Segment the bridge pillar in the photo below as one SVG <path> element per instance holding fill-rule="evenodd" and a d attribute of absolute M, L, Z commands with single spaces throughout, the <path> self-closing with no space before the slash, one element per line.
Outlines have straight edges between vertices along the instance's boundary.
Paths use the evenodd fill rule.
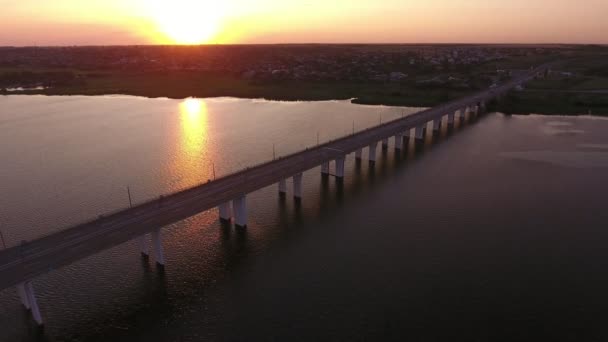
<path fill-rule="evenodd" d="M 139 238 L 139 244 L 141 255 L 141 256 L 145 258 L 149 257 L 150 252 L 149 249 L 148 242 L 147 244 L 148 238 L 148 234 L 145 234 L 140 237 Z"/>
<path fill-rule="evenodd" d="M 459 115 L 460 122 L 461 124 L 465 122 L 466 121 L 466 117 L 467 107 L 465 107 L 460 110 Z"/>
<path fill-rule="evenodd" d="M 227 203 L 220 204 L 218 208 L 219 208 L 219 212 L 220 220 L 226 222 L 230 221 L 231 217 L 232 217 L 230 205 L 230 202 L 225 202 Z"/>
<path fill-rule="evenodd" d="M 415 129 L 415 139 L 418 140 L 424 140 L 426 132 L 426 124 L 418 126 Z"/>
<path fill-rule="evenodd" d="M 345 174 L 345 157 L 340 157 L 335 160 L 336 168 L 336 177 L 339 179 L 343 179 Z"/>
<path fill-rule="evenodd" d="M 287 193 L 287 183 L 285 179 L 281 179 L 278 184 L 279 192 L 280 195 L 283 196 Z"/>
<path fill-rule="evenodd" d="M 389 140 L 390 139 L 386 138 L 382 140 L 382 148 L 383 150 L 387 150 L 388 148 Z"/>
<path fill-rule="evenodd" d="M 27 294 L 24 283 L 21 283 L 16 286 L 18 295 L 23 306 L 28 310 L 31 308 L 29 300 L 27 296 Z"/>
<path fill-rule="evenodd" d="M 233 206 L 235 217 L 235 224 L 237 227 L 246 228 L 247 226 L 247 217 L 246 196 L 244 195 L 233 200 Z"/>
<path fill-rule="evenodd" d="M 403 135 L 399 133 L 397 134 L 396 134 L 394 138 L 395 140 L 395 148 L 396 150 L 400 150 L 402 149 L 404 144 L 403 139 Z"/>
<path fill-rule="evenodd" d="M 376 151 L 378 143 L 376 142 L 369 144 L 369 156 L 368 158 L 370 163 L 375 163 L 376 159 Z"/>
<path fill-rule="evenodd" d="M 447 119 L 448 125 L 448 130 L 453 130 L 455 121 L 455 113 L 453 112 L 449 113 L 448 114 L 448 121 Z"/>
<path fill-rule="evenodd" d="M 325 176 L 329 175 L 329 167 L 330 169 L 329 161 L 321 164 L 321 172 L 323 176 Z"/>
<path fill-rule="evenodd" d="M 403 134 L 403 145 L 407 147 L 409 145 L 411 137 L 412 137 L 412 132 L 411 134 L 412 129 L 407 129 Z"/>
<path fill-rule="evenodd" d="M 154 254 L 155 259 L 158 266 L 163 267 L 164 267 L 165 263 L 163 247 L 162 248 L 162 243 L 161 228 L 156 228 L 151 234 L 152 239 L 152 243 Z"/>
<path fill-rule="evenodd" d="M 444 116 L 437 118 L 433 120 L 433 132 L 436 136 L 440 131 L 441 129 L 441 125 L 443 117 Z"/>
<path fill-rule="evenodd" d="M 31 312 L 32 317 L 37 324 L 41 326 L 44 324 L 39 308 L 31 281 L 27 281 L 23 283 L 23 291 L 27 300 L 29 306 L 30 307 L 26 306 Z"/>
<path fill-rule="evenodd" d="M 303 198 L 302 197 L 302 183 L 303 175 L 302 173 L 298 173 L 293 176 L 294 194 L 294 198 L 299 199 Z"/>

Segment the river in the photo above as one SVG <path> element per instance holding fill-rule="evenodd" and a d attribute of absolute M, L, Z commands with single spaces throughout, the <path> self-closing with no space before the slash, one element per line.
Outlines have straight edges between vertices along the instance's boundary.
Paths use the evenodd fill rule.
<path fill-rule="evenodd" d="M 506 341 L 535 339 L 569 341 L 606 339 L 608 271 L 608 212 L 605 208 L 608 164 L 608 120 L 596 117 L 510 116 L 494 113 L 427 143 L 422 150 L 393 151 L 392 144 L 373 168 L 348 156 L 344 184 L 322 179 L 318 168 L 305 173 L 303 202 L 279 198 L 275 185 L 248 195 L 249 222 L 246 231 L 219 224 L 216 211 L 206 212 L 162 230 L 167 264 L 164 273 L 139 257 L 136 242 L 129 242 L 33 280 L 46 326 L 43 332 L 38 331 L 23 310 L 13 289 L 0 292 L 0 328 L 2 341 L 69 340 L 103 341 L 296 340 L 441 340 Z M 0 229 L 9 247 L 48 234 L 71 225 L 128 206 L 127 185 L 136 203 L 197 184 L 227 173 L 412 113 L 418 109 L 354 105 L 347 101 L 285 102 L 225 98 L 176 100 L 121 96 L 59 97 L 0 95 Z"/>

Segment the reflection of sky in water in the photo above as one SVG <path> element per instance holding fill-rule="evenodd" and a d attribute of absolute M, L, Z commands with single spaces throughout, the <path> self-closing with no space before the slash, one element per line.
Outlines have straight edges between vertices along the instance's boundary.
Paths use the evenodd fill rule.
<path fill-rule="evenodd" d="M 597 313 L 608 307 L 604 228 L 608 215 L 603 209 L 608 183 L 603 181 L 608 163 L 608 122 L 604 119 L 489 115 L 425 152 L 420 158 L 414 152 L 397 156 L 392 148 L 374 169 L 357 166 L 352 155 L 347 160 L 347 177 L 342 185 L 321 180 L 318 169 L 304 173 L 305 199 L 299 203 L 278 198 L 275 185 L 247 195 L 251 226 L 244 232 L 221 226 L 213 210 L 162 230 L 169 264 L 167 276 L 159 276 L 138 258 L 138 243 L 127 243 L 40 278 L 36 284 L 48 326 L 44 331 L 50 340 L 174 340 L 186 336 L 223 336 L 230 340 L 264 340 L 271 326 L 275 340 L 314 340 L 316 336 L 294 336 L 319 327 L 345 339 L 379 340 L 402 331 L 424 331 L 426 339 L 400 335 L 401 339 L 446 340 L 430 334 L 436 321 L 451 322 L 447 333 L 461 329 L 477 332 L 476 325 L 488 315 L 531 318 L 521 325 L 590 327 L 585 331 L 602 331 L 606 321 Z M 273 143 L 279 156 L 316 144 L 317 131 L 324 141 L 351 131 L 354 120 L 358 130 L 378 123 L 380 111 L 384 120 L 398 118 L 403 108 L 359 107 L 343 101 L 312 103 L 283 103 L 258 100 L 212 99 L 167 100 L 126 97 L 0 97 L 0 126 L 0 190 L 0 227 L 13 244 L 127 205 L 125 186 L 129 185 L 137 202 L 208 180 L 215 165 L 219 175 L 272 157 Z M 18 312 L 20 306 L 15 291 L 0 292 L 0 327 L 4 341 L 37 339 L 25 327 L 31 322 Z M 544 130 L 582 130 L 585 134 L 547 135 Z M 428 311 L 434 293 L 423 289 L 442 289 L 438 304 Z M 352 330 L 353 322 L 384 335 L 364 336 L 365 330 Z M 580 293 L 588 294 L 584 312 L 571 309 L 580 303 Z M 487 332 L 483 330 L 461 339 L 484 340 Z M 320 320 L 314 308 L 330 308 Z M 137 315 L 152 323 L 141 327 Z M 537 318 L 539 310 L 554 313 Z M 604 340 L 599 338 L 583 336 L 579 340 Z M 448 286 L 455 276 L 465 277 Z M 370 227 L 383 227 L 380 235 Z M 412 328 L 400 322 L 414 322 Z"/>
<path fill-rule="evenodd" d="M 574 124 L 572 122 L 560 121 L 550 121 L 541 127 L 542 132 L 548 135 L 575 135 L 582 134 L 585 132 L 584 130 L 571 128 Z"/>
<path fill-rule="evenodd" d="M 534 116 L 534 118 L 543 120 L 539 128 L 543 134 L 553 136 L 562 136 L 565 138 L 552 139 L 550 144 L 545 149 L 526 151 L 517 151 L 503 152 L 499 154 L 501 157 L 514 160 L 536 162 L 550 164 L 555 166 L 573 168 L 608 168 L 608 143 L 596 143 L 598 137 L 593 134 L 594 130 L 589 128 L 582 119 L 596 119 L 596 117 L 589 117 L 585 116 L 573 118 L 569 117 L 556 117 L 544 121 L 546 117 L 538 116 Z"/>
<path fill-rule="evenodd" d="M 576 146 L 580 149 L 584 149 L 603 150 L 608 150 L 608 144 L 593 144 L 589 143 L 587 144 L 579 144 Z"/>
<path fill-rule="evenodd" d="M 563 151 L 544 151 L 539 151 L 507 152 L 501 153 L 501 156 L 512 159 L 537 162 L 549 163 L 557 166 L 579 168 L 608 168 L 608 152 Z"/>
<path fill-rule="evenodd" d="M 571 126 L 574 124 L 570 122 L 558 121 L 550 121 L 546 123 L 546 125 L 551 126 L 559 127 L 560 126 Z"/>

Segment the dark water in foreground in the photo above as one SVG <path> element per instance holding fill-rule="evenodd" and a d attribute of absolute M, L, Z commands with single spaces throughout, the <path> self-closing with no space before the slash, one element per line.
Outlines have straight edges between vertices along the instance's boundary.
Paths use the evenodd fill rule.
<path fill-rule="evenodd" d="M 0 340 L 85 340 L 100 341 L 297 340 L 526 341 L 530 340 L 599 341 L 608 339 L 608 212 L 605 208 L 608 164 L 608 119 L 491 115 L 427 146 L 423 152 L 385 153 L 373 169 L 365 163 L 358 167 L 350 155 L 344 185 L 322 181 L 317 168 L 306 173 L 303 203 L 279 199 L 274 186 L 249 195 L 249 227 L 245 232 L 218 224 L 215 212 L 204 213 L 166 229 L 163 236 L 168 263 L 164 274 L 139 259 L 132 242 L 34 280 L 47 327 L 43 336 L 38 335 L 18 303 L 14 289 L 0 292 Z M 139 148 L 137 142 L 127 147 L 122 155 L 109 139 L 110 162 L 130 170 L 139 165 L 126 165 Z M 9 236 L 19 236 L 24 218 L 5 219 L 11 211 L 4 209 L 4 222 L 12 222 Z M 357 107 L 359 117 L 377 121 L 378 108 Z M 57 207 L 54 214 L 41 214 L 31 222 L 44 222 L 52 217 L 70 222 Z M 78 174 L 83 187 L 112 176 L 93 173 L 88 179 Z M 59 193 L 60 198 L 80 203 L 85 196 L 75 189 L 72 194 Z M 229 147 L 248 155 L 252 142 L 243 142 L 248 146 Z M 75 164 L 84 176 L 96 169 Z M 169 175 L 150 175 L 146 184 Z M 178 161 L 189 168 L 196 164 L 185 158 Z M 263 128 L 281 133 L 282 125 Z M 115 166 L 101 165 L 104 174 Z M 1 181 L 5 192 L 13 186 Z M 21 156 L 16 164 L 28 165 Z M 307 124 L 306 115 L 297 126 Z M 158 124 L 157 135 L 166 125 Z M 11 152 L 1 147 L 5 157 Z M 67 189 L 79 188 L 69 183 Z"/>

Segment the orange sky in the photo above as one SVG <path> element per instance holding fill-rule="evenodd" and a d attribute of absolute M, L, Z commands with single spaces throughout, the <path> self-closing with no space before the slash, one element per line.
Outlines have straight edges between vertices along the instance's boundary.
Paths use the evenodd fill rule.
<path fill-rule="evenodd" d="M 0 0 L 0 45 L 91 45 L 181 43 L 289 43 L 326 42 L 415 43 L 427 42 L 434 43 L 593 43 L 608 44 L 608 0 L 364 0 L 170 0 Z"/>

